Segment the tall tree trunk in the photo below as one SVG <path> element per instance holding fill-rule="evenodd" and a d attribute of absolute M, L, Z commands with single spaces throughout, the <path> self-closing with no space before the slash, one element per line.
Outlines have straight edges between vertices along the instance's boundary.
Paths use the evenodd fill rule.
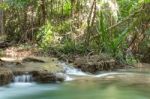
<path fill-rule="evenodd" d="M 94 27 L 92 27 L 94 23 L 96 15 L 96 2 L 98 1 L 94 0 L 93 0 L 92 7 L 91 5 L 91 10 L 88 17 L 87 22 L 87 31 L 85 37 L 86 35 L 85 43 L 87 48 L 89 46 L 91 34 L 92 32 L 92 30 L 90 30 Z"/>
<path fill-rule="evenodd" d="M 3 10 L 0 10 L 0 35 L 4 34 L 4 28 L 3 17 L 3 13 L 4 15 Z M 4 0 L 0 0 L 0 3 L 4 2 L 2 1 Z"/>
<path fill-rule="evenodd" d="M 46 13 L 47 15 L 46 10 L 46 5 L 45 0 L 41 0 L 41 4 L 42 16 L 42 20 L 44 24 L 46 21 L 46 15 L 47 17 Z"/>

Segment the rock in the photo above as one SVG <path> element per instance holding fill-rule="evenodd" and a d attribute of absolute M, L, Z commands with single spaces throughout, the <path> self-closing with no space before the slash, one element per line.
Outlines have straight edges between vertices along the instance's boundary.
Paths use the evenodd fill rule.
<path fill-rule="evenodd" d="M 115 60 L 115 59 L 112 58 L 107 55 L 101 54 L 103 55 L 92 55 L 89 57 L 82 56 L 81 58 L 81 56 L 76 58 L 74 62 L 75 67 L 79 68 L 80 69 L 85 72 L 95 73 L 99 71 L 107 71 L 121 68 L 121 64 L 120 67 Z"/>
<path fill-rule="evenodd" d="M 14 66 L 18 66 L 23 64 L 21 62 L 14 59 L 9 58 L 11 59 L 7 58 L 0 58 L 0 66 L 6 66 L 4 67 Z"/>
<path fill-rule="evenodd" d="M 41 83 L 48 83 L 52 82 L 63 81 L 65 79 L 62 74 L 58 74 L 58 73 L 63 71 L 63 67 L 61 67 L 58 63 L 58 61 L 54 58 L 44 58 L 38 57 L 36 58 L 28 58 L 22 59 L 24 60 L 19 62 L 17 61 L 6 61 L 0 60 L 0 64 L 2 64 L 2 66 L 8 68 L 12 71 L 13 75 L 20 75 L 29 74 L 33 75 L 34 80 Z"/>
<path fill-rule="evenodd" d="M 64 75 L 60 73 L 61 74 L 48 73 L 46 70 L 45 72 L 41 71 L 33 71 L 32 74 L 35 81 L 41 83 L 48 83 L 60 81 L 60 82 L 64 81 L 65 77 L 66 76 L 62 76 Z"/>
<path fill-rule="evenodd" d="M 56 81 L 60 81 L 61 82 L 65 80 L 66 76 L 65 74 L 61 73 L 57 73 L 55 74 L 56 80 Z"/>
<path fill-rule="evenodd" d="M 0 48 L 3 49 L 7 48 L 8 47 L 12 44 L 6 41 L 2 41 L 1 43 L 0 41 Z"/>
<path fill-rule="evenodd" d="M 21 61 L 26 62 L 36 62 L 41 63 L 45 63 L 45 61 L 37 58 L 32 57 L 29 57 L 25 58 Z"/>
<path fill-rule="evenodd" d="M 42 83 L 46 83 L 53 82 L 55 81 L 55 77 L 52 73 L 48 73 L 45 71 L 46 72 L 40 71 L 34 71 L 33 70 L 32 75 L 34 79 L 34 81 Z"/>
<path fill-rule="evenodd" d="M 12 71 L 8 68 L 4 67 L 0 67 L 0 85 L 4 85 L 8 84 L 12 81 L 13 77 L 13 75 Z"/>

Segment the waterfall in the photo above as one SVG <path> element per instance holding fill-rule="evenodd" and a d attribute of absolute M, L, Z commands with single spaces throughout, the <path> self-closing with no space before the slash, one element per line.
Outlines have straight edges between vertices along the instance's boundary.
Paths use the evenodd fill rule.
<path fill-rule="evenodd" d="M 65 71 L 66 77 L 65 81 L 71 81 L 79 78 L 80 77 L 85 77 L 100 78 L 109 76 L 110 77 L 116 75 L 123 74 L 125 73 L 113 72 L 103 72 L 95 75 L 93 74 L 89 74 L 82 71 L 81 70 L 69 65 L 65 63 L 60 63 L 61 67 L 62 65 Z"/>
<path fill-rule="evenodd" d="M 28 74 L 22 74 L 24 75 L 20 75 L 14 76 L 14 77 L 13 81 L 15 82 L 19 82 L 26 83 L 34 81 L 33 80 L 33 79 L 32 75 Z"/>
<path fill-rule="evenodd" d="M 81 76 L 87 76 L 88 74 L 84 72 L 81 71 L 81 70 L 69 65 L 65 63 L 60 63 L 63 67 L 65 71 L 66 74 L 68 75 Z"/>
<path fill-rule="evenodd" d="M 70 81 L 74 80 L 78 77 L 84 77 L 82 76 L 86 77 L 90 77 L 89 76 L 91 77 L 92 75 L 84 72 L 79 69 L 76 68 L 68 64 L 64 63 L 60 63 L 61 66 L 63 66 L 65 73 L 66 77 L 65 81 Z"/>

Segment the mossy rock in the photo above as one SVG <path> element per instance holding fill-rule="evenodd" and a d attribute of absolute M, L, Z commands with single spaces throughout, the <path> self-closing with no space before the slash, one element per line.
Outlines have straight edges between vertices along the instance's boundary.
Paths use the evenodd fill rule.
<path fill-rule="evenodd" d="M 116 60 L 107 55 L 103 54 L 99 54 L 101 55 L 92 55 L 89 57 L 85 56 L 81 57 L 81 56 L 76 58 L 74 62 L 75 67 L 76 67 L 80 69 L 85 72 L 95 73 L 101 71 L 108 71 L 121 68 L 121 65 L 119 66 L 116 61 Z"/>
<path fill-rule="evenodd" d="M 13 72 L 8 68 L 4 67 L 0 67 L 0 85 L 4 85 L 8 84 L 12 81 L 13 77 Z"/>
<path fill-rule="evenodd" d="M 35 81 L 41 83 L 52 83 L 50 82 L 54 83 L 58 81 L 61 82 L 65 80 L 65 75 L 56 73 L 50 73 L 46 71 L 34 71 L 30 74 L 32 74 Z"/>

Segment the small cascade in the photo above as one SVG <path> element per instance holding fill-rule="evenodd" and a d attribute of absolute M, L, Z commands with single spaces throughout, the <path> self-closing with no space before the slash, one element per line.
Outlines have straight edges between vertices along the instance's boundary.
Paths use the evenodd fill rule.
<path fill-rule="evenodd" d="M 74 80 L 74 78 L 69 76 L 70 75 L 67 75 L 65 81 L 70 81 Z"/>
<path fill-rule="evenodd" d="M 72 66 L 68 65 L 65 63 L 61 63 L 61 65 L 62 65 L 64 69 L 66 74 L 68 75 L 81 76 L 88 76 L 88 74 L 84 72 L 83 72 L 79 69 L 77 69 Z"/>
<path fill-rule="evenodd" d="M 82 76 L 86 77 L 93 76 L 82 71 L 81 70 L 74 67 L 65 63 L 60 63 L 61 66 L 63 66 L 65 73 L 66 76 L 65 81 L 71 81 L 77 79 L 79 77 L 84 77 Z"/>
<path fill-rule="evenodd" d="M 33 81 L 33 79 L 32 75 L 28 74 L 22 74 L 24 75 L 19 75 L 14 77 L 13 81 L 16 83 L 17 82 L 28 83 Z"/>

